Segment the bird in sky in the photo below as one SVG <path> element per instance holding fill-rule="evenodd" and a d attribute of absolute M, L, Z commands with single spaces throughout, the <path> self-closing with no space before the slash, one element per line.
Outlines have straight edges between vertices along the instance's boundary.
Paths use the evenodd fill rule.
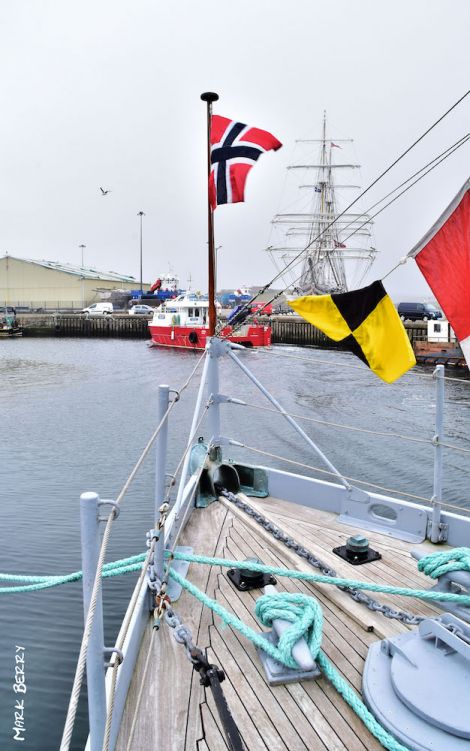
<path fill-rule="evenodd" d="M 111 192 L 109 189 L 105 189 L 102 187 L 100 187 L 100 189 L 102 196 L 104 196 Z"/>

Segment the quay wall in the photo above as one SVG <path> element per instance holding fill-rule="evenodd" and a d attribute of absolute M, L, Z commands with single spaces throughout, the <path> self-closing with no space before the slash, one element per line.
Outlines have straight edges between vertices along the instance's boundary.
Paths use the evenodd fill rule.
<path fill-rule="evenodd" d="M 286 316 L 271 316 L 272 340 L 272 344 L 285 344 L 303 346 L 307 345 L 321 347 L 331 349 L 331 348 L 340 349 L 341 345 L 327 337 L 323 332 L 311 325 L 303 319 L 298 316 L 292 315 Z M 427 323 L 423 322 L 406 322 L 404 325 L 411 343 L 413 345 L 418 341 L 427 341 Z"/>
<path fill-rule="evenodd" d="M 48 314 L 22 314 L 17 316 L 17 322 L 23 329 L 23 336 L 30 336 L 103 337 L 143 339 L 150 339 L 147 316 L 130 316 L 126 313 L 107 316 L 94 316 L 88 318 L 82 315 Z"/>
<path fill-rule="evenodd" d="M 95 316 L 87 318 L 76 314 L 22 314 L 17 316 L 18 323 L 23 327 L 24 336 L 58 336 L 133 338 L 149 339 L 148 318 L 144 316 L 130 316 L 126 313 L 116 313 L 111 316 Z M 302 346 L 314 346 L 326 348 L 340 348 L 339 344 L 333 341 L 320 331 L 296 315 L 272 316 L 270 320 L 272 331 L 272 343 Z M 427 341 L 427 324 L 423 322 L 405 323 L 405 328 L 413 345 L 418 341 Z M 263 317 L 263 321 L 268 321 L 267 317 Z"/>

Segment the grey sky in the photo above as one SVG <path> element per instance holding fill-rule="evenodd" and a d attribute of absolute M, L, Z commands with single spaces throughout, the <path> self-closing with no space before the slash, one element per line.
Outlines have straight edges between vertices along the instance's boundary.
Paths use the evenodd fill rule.
<path fill-rule="evenodd" d="M 185 285 L 191 273 L 194 288 L 206 289 L 206 196 L 205 107 L 199 98 L 201 91 L 216 90 L 221 97 L 214 112 L 272 131 L 285 145 L 280 151 L 263 156 L 248 178 L 246 204 L 219 207 L 216 212 L 216 243 L 219 249 L 218 287 L 236 287 L 244 283 L 263 284 L 275 274 L 266 252 L 272 215 L 278 210 L 286 167 L 291 158 L 294 138 L 319 136 L 323 110 L 327 109 L 333 137 L 354 137 L 364 187 L 468 89 L 470 4 L 467 0 L 324 1 L 284 0 L 161 2 L 154 0 L 16 0 L 0 4 L 0 103 L 0 254 L 80 263 L 79 243 L 86 244 L 85 262 L 100 269 L 139 275 L 138 210 L 144 210 L 144 280 L 151 281 L 171 266 Z M 381 254 L 368 281 L 386 273 L 423 235 L 470 174 L 468 144 L 376 220 L 375 239 Z M 369 205 L 469 130 L 470 96 L 370 194 Z M 404 267 L 387 279 L 386 287 L 395 299 L 430 294 L 413 260 Z M 104 198 L 99 195 L 100 185 L 113 191 Z"/>

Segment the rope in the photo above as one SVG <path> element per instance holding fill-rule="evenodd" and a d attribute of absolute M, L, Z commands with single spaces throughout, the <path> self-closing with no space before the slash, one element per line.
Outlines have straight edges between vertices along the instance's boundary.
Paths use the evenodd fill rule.
<path fill-rule="evenodd" d="M 0 581 L 9 581 L 26 582 L 27 586 L 4 587 L 0 588 L 0 594 L 7 594 L 22 593 L 32 591 L 36 591 L 57 586 L 82 579 L 82 570 L 67 575 L 33 576 L 18 574 L 12 574 L 0 573 Z M 132 557 L 108 563 L 103 566 L 102 578 L 108 578 L 141 570 L 146 554 L 144 553 Z"/>
<path fill-rule="evenodd" d="M 104 532 L 91 596 L 75 674 L 60 747 L 60 751 L 69 751 L 74 723 L 85 669 L 88 644 L 92 627 L 99 594 L 101 587 L 101 579 L 104 562 L 112 526 L 115 516 L 114 508 L 108 518 Z M 170 404 L 144 450 L 116 500 L 118 507 L 137 472 L 172 410 L 179 399 L 182 392 L 186 389 L 199 366 L 205 356 L 205 351 L 202 356 L 198 359 L 192 371 L 175 398 Z M 149 549 L 147 560 L 151 554 Z"/>
<path fill-rule="evenodd" d="M 338 586 L 412 597 L 433 602 L 435 601 L 456 602 L 463 606 L 470 606 L 470 596 L 453 593 L 413 589 L 405 587 L 396 587 L 392 586 L 322 575 L 275 567 L 249 561 L 233 561 L 214 557 L 175 552 L 171 555 L 174 559 L 209 565 L 220 566 L 227 568 L 246 569 L 268 574 L 322 584 L 331 584 Z M 181 584 L 178 574 L 170 568 L 169 572 L 172 577 Z M 470 549 L 464 549 L 467 553 L 470 557 Z"/>
<path fill-rule="evenodd" d="M 310 417 L 285 411 L 281 412 L 271 407 L 244 402 L 239 400 L 233 401 L 229 398 L 228 403 L 252 408 L 270 412 L 282 416 L 287 415 L 293 418 L 337 428 L 341 428 L 347 430 L 386 437 L 397 438 L 413 442 L 433 445 L 432 439 L 423 439 L 417 438 L 403 434 L 399 434 L 388 431 L 377 431 L 328 421 Z M 441 442 L 440 445 L 444 445 L 449 448 L 458 448 Z M 468 449 L 460 449 L 466 451 L 470 452 Z"/>
<path fill-rule="evenodd" d="M 283 270 L 279 272 L 250 299 L 250 301 L 243 306 L 242 310 L 249 308 L 259 295 L 269 289 L 277 279 L 283 277 L 289 268 L 300 263 L 305 252 L 347 212 L 381 179 L 400 161 L 435 127 L 462 101 L 470 94 L 470 89 L 461 97 L 436 121 L 417 139 L 365 189 L 331 222 L 298 253 L 290 262 L 286 264 Z M 267 302 L 273 303 L 282 293 L 280 292 Z M 233 331 L 237 330 L 241 324 L 233 327 Z"/>
<path fill-rule="evenodd" d="M 335 473 L 329 471 L 321 468 L 284 457 L 259 449 L 237 441 L 228 441 L 232 445 L 267 456 L 271 458 L 313 471 L 329 475 L 329 476 L 338 477 Z M 419 495 L 393 489 L 367 481 L 363 481 L 349 476 L 343 475 L 344 479 L 355 484 L 363 485 L 398 495 L 430 503 L 430 499 Z"/>
<path fill-rule="evenodd" d="M 390 751 L 410 751 L 382 728 L 361 700 L 350 687 L 320 649 L 322 637 L 322 615 L 320 606 L 314 599 L 301 594 L 279 593 L 275 595 L 264 595 L 256 603 L 255 612 L 265 625 L 269 625 L 275 617 L 290 621 L 292 625 L 281 637 L 277 646 L 267 641 L 261 634 L 256 632 L 176 572 L 170 569 L 170 576 L 201 602 L 208 607 L 226 623 L 236 629 L 258 647 L 275 659 L 297 669 L 297 664 L 290 653 L 293 645 L 303 635 L 312 651 L 312 656 L 317 662 L 322 671 L 368 728 L 384 747 Z"/>
<path fill-rule="evenodd" d="M 260 348 L 256 350 L 256 354 L 274 354 L 279 357 L 284 357 L 289 359 L 293 359 L 306 362 L 311 365 L 315 365 L 319 364 L 337 367 L 337 363 L 329 360 L 315 359 L 288 354 L 280 351 L 281 347 L 278 346 L 269 348 Z M 427 379 L 434 379 L 434 374 L 420 373 L 413 370 L 407 372 L 402 378 L 412 377 Z M 360 371 L 364 374 L 367 374 L 371 371 L 363 366 L 345 362 L 341 363 L 341 368 L 348 368 Z M 444 375 L 442 379 L 449 381 L 460 382 L 470 386 L 470 379 L 458 378 Z M 400 384 L 394 384 L 399 386 Z"/>
<path fill-rule="evenodd" d="M 435 579 L 449 572 L 462 570 L 466 571 L 470 571 L 470 548 L 455 548 L 449 551 L 431 554 L 425 556 L 418 561 L 418 569 L 427 575 Z"/>

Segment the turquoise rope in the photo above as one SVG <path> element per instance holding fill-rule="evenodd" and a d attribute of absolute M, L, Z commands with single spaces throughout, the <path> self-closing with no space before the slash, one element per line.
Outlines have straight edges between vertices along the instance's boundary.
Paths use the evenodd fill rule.
<path fill-rule="evenodd" d="M 0 594 L 11 594 L 25 592 L 36 591 L 79 580 L 82 578 L 82 571 L 78 571 L 67 575 L 51 576 L 35 576 L 8 574 L 0 573 L 0 581 L 9 581 L 26 582 L 27 586 L 0 587 Z M 142 553 L 131 557 L 108 563 L 103 565 L 103 578 L 107 578 L 141 570 L 146 554 Z"/>
<path fill-rule="evenodd" d="M 463 570 L 470 571 L 470 548 L 455 548 L 451 550 L 427 555 L 422 558 L 418 561 L 418 569 L 427 575 L 435 579 L 446 573 L 452 571 Z"/>
<path fill-rule="evenodd" d="M 291 621 L 293 626 L 280 637 L 277 647 L 260 635 L 175 571 L 170 568 L 169 573 L 173 579 L 221 618 L 223 622 L 233 627 L 272 657 L 290 667 L 299 668 L 291 654 L 292 645 L 302 636 L 307 640 L 313 657 L 325 675 L 364 723 L 371 733 L 378 739 L 382 746 L 390 751 L 410 751 L 401 744 L 382 727 L 332 664 L 320 649 L 322 636 L 322 616 L 320 606 L 314 599 L 302 594 L 278 593 L 274 595 L 263 595 L 256 603 L 255 612 L 265 625 L 271 625 L 273 619 L 278 618 Z M 302 630 L 306 624 L 306 633 Z"/>
<path fill-rule="evenodd" d="M 457 602 L 461 605 L 470 605 L 470 596 L 448 593 L 374 584 L 360 581 L 328 576 L 269 566 L 252 562 L 242 561 L 231 561 L 214 557 L 204 556 L 175 552 L 171 554 L 167 550 L 166 557 L 198 563 L 238 569 L 247 569 L 277 576 L 284 576 L 290 578 L 357 589 L 414 597 L 425 600 Z"/>

